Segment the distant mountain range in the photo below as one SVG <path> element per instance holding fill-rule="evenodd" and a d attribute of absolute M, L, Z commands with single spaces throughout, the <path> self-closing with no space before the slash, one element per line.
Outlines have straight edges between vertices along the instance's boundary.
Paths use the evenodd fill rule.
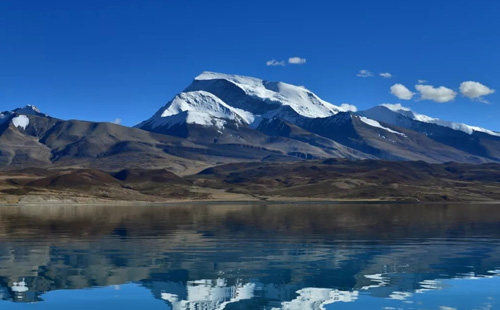
<path fill-rule="evenodd" d="M 452 162 L 473 163 L 500 162 L 500 133 L 487 129 L 437 119 L 414 112 L 400 105 L 383 104 L 364 111 L 354 112 L 327 102 L 305 88 L 281 82 L 271 82 L 249 77 L 208 72 L 203 72 L 185 89 L 148 119 L 133 128 L 113 124 L 74 120 L 61 120 L 42 113 L 34 105 L 0 113 L 0 167 L 9 168 L 36 167 L 83 167 L 116 170 L 124 168 L 166 168 L 178 173 L 191 173 L 216 164 L 247 161 L 294 161 L 304 159 L 346 158 L 351 159 L 418 160 L 432 163 Z"/>

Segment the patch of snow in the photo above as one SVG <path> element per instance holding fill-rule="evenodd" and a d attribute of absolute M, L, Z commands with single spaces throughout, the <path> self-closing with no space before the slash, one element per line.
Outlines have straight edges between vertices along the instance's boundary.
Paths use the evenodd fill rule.
<path fill-rule="evenodd" d="M 403 133 L 398 132 L 386 127 L 382 126 L 379 122 L 369 118 L 362 116 L 358 116 L 361 121 L 373 127 L 379 128 L 395 134 L 400 135 L 404 137 L 406 137 L 407 136 Z"/>
<path fill-rule="evenodd" d="M 14 126 L 23 128 L 25 130 L 26 128 L 29 124 L 29 118 L 25 115 L 21 115 L 17 116 L 12 119 L 12 124 L 13 122 Z"/>
<path fill-rule="evenodd" d="M 471 126 L 463 123 L 459 123 L 442 120 L 425 115 L 417 113 L 413 111 L 409 108 L 405 107 L 400 104 L 381 104 L 380 106 L 387 108 L 392 111 L 408 117 L 414 120 L 422 122 L 435 124 L 441 126 L 464 132 L 471 135 L 474 131 L 478 132 L 482 132 L 491 135 L 500 137 L 500 133 L 498 132 L 475 126 Z"/>

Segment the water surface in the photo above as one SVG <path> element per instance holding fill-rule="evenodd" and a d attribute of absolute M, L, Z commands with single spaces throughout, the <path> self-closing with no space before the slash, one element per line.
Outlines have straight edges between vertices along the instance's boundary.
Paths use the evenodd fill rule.
<path fill-rule="evenodd" d="M 0 208 L 0 309 L 143 309 L 427 309 L 500 309 L 500 205 L 412 205 L 338 204 L 330 205 L 294 204 L 290 205 L 197 205 L 134 207 L 60 206 Z"/>

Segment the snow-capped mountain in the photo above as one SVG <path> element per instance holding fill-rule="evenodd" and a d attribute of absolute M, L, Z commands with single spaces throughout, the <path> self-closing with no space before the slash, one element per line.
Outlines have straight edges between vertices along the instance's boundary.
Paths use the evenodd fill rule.
<path fill-rule="evenodd" d="M 160 132 L 164 129 L 183 123 L 205 126 L 214 126 L 222 130 L 227 122 L 234 122 L 241 125 L 247 125 L 252 128 L 256 128 L 263 119 L 268 119 L 278 116 L 293 122 L 297 117 L 318 118 L 332 116 L 344 109 L 323 100 L 306 88 L 281 82 L 270 82 L 250 77 L 209 72 L 203 72 L 182 92 L 163 107 L 149 119 L 141 123 L 137 127 L 154 131 Z"/>
<path fill-rule="evenodd" d="M 479 132 L 494 136 L 500 137 L 500 132 L 498 132 L 475 126 L 471 126 L 466 124 L 442 120 L 414 112 L 409 108 L 405 107 L 400 104 L 382 104 L 380 105 L 365 111 L 361 111 L 357 113 L 380 121 L 403 127 L 408 123 L 405 119 L 405 117 L 420 122 L 434 124 L 445 127 L 464 132 L 468 134 L 472 134 L 475 132 Z"/>
<path fill-rule="evenodd" d="M 383 104 L 367 110 L 358 112 L 358 114 L 388 124 L 405 128 L 424 135 L 433 140 L 440 143 L 471 154 L 498 161 L 500 158 L 500 133 L 483 128 L 455 122 L 446 121 L 435 118 L 414 112 L 410 109 L 399 104 Z"/>
<path fill-rule="evenodd" d="M 0 112 L 0 125 L 1 125 L 10 121 L 16 127 L 25 129 L 29 124 L 29 120 L 28 115 L 47 116 L 47 115 L 40 112 L 38 108 L 32 105 L 27 105 L 27 106 L 10 111 Z"/>

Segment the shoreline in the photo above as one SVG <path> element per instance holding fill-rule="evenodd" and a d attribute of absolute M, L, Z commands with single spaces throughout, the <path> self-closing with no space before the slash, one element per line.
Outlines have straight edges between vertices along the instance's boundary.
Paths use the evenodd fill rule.
<path fill-rule="evenodd" d="M 494 205 L 499 204 L 500 206 L 500 201 L 426 201 L 404 200 L 388 200 L 366 199 L 358 199 L 348 200 L 313 198 L 314 199 L 300 198 L 288 198 L 262 197 L 267 199 L 253 199 L 225 200 L 210 199 L 204 200 L 181 200 L 159 201 L 125 201 L 115 200 L 82 202 L 68 201 L 50 201 L 28 202 L 6 203 L 0 202 L 0 208 L 5 207 L 26 207 L 49 206 L 107 206 L 111 207 L 128 206 L 165 206 L 190 205 L 283 205 L 293 205 L 302 204 L 313 205 L 317 204 L 322 205 L 343 205 L 348 204 L 353 205 L 357 204 L 376 205 L 393 205 L 397 204 L 406 205 L 416 204 L 429 205 L 449 205 L 454 204 L 458 205 L 477 204 L 485 205 L 490 204 Z"/>

